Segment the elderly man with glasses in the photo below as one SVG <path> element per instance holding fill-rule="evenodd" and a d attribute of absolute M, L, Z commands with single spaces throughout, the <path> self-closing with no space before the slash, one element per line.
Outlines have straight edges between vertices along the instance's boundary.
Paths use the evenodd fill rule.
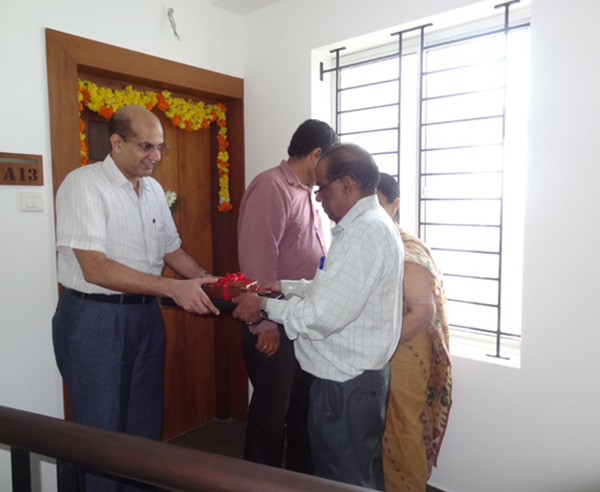
<path fill-rule="evenodd" d="M 150 175 L 167 149 L 160 120 L 144 107 L 132 105 L 117 109 L 109 123 L 110 153 L 103 161 L 73 170 L 61 184 L 56 198 L 58 268 L 58 281 L 65 287 L 53 318 L 53 343 L 58 367 L 69 391 L 71 414 L 74 422 L 154 439 L 161 437 L 164 327 L 156 296 L 168 296 L 189 312 L 200 314 L 219 312 L 203 291 L 202 285 L 217 280 L 184 251 L 162 188 Z M 87 472 L 83 477 L 82 490 L 122 490 L 118 481 Z M 161 272 L 165 264 L 186 279 L 180 280 L 162 277 Z"/>
<path fill-rule="evenodd" d="M 311 387 L 308 431 L 316 474 L 322 477 L 383 491 L 382 442 L 390 374 L 389 361 L 399 341 L 402 318 L 403 245 L 397 228 L 379 204 L 376 193 L 379 171 L 371 155 L 360 147 L 350 144 L 340 144 L 321 154 L 316 167 L 317 196 L 330 219 L 337 224 L 332 230 L 333 240 L 328 255 L 321 263 L 313 280 L 274 282 L 264 287 L 285 294 L 286 300 L 266 299 L 250 293 L 233 300 L 239 303 L 233 316 L 253 323 L 261 319 L 270 319 L 284 325 L 287 336 L 294 341 L 295 353 L 302 369 L 315 376 Z"/>

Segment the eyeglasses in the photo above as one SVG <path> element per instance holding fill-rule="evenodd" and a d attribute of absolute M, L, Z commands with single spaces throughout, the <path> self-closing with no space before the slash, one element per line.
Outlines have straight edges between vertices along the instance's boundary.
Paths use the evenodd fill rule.
<path fill-rule="evenodd" d="M 341 174 L 343 175 L 339 175 L 330 180 L 326 185 L 320 187 L 315 190 L 314 189 L 314 194 L 317 195 L 327 188 L 327 187 L 335 181 L 347 175 L 345 174 Z"/>
<path fill-rule="evenodd" d="M 162 155 L 166 155 L 169 150 L 168 146 L 164 143 L 158 144 L 159 145 L 154 145 L 148 142 L 138 142 L 130 138 L 122 137 L 125 142 L 130 142 L 135 144 L 141 148 L 145 152 L 149 153 L 156 150 Z"/>

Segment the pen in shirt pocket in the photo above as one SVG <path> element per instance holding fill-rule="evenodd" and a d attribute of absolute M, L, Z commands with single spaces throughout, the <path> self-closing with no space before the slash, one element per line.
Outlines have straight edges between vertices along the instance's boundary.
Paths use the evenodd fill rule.
<path fill-rule="evenodd" d="M 323 270 L 325 259 L 327 257 L 323 256 L 320 258 L 319 269 L 322 270 Z"/>

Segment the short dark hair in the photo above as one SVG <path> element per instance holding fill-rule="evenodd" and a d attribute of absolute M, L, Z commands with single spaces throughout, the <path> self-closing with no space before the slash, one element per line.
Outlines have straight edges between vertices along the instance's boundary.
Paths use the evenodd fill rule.
<path fill-rule="evenodd" d="M 330 180 L 343 176 L 350 176 L 358 185 L 360 190 L 365 196 L 375 194 L 379 180 L 380 173 L 376 164 L 371 154 L 361 147 L 357 145 L 348 143 L 341 143 L 333 146 L 319 157 L 319 161 L 327 159 L 327 167 L 326 176 Z"/>
<path fill-rule="evenodd" d="M 388 203 L 393 203 L 400 196 L 399 189 L 399 182 L 392 176 L 386 173 L 380 173 L 380 180 L 377 189 L 378 193 L 380 193 L 384 196 Z M 396 223 L 400 223 L 399 208 L 394 214 L 393 218 Z"/>
<path fill-rule="evenodd" d="M 117 110 L 112 116 L 108 123 L 108 127 L 109 137 L 113 135 L 113 134 L 117 134 L 124 138 L 131 138 L 135 136 L 135 132 L 133 131 L 131 118 L 129 116 L 127 112 Z"/>
<path fill-rule="evenodd" d="M 332 127 L 323 121 L 314 119 L 310 119 L 303 122 L 296 130 L 291 139 L 288 149 L 288 156 L 301 158 L 306 156 L 316 148 L 321 148 L 323 153 L 338 141 L 337 135 Z"/>
<path fill-rule="evenodd" d="M 386 173 L 380 173 L 380 179 L 377 190 L 379 192 L 386 198 L 389 203 L 392 203 L 395 199 L 399 198 L 399 182 L 392 176 Z"/>

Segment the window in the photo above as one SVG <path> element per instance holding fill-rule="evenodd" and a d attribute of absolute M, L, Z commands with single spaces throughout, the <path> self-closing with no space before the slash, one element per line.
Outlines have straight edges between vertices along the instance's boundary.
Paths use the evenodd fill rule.
<path fill-rule="evenodd" d="M 528 81 L 529 27 L 526 11 L 516 9 L 514 1 L 491 8 L 491 17 L 457 27 L 437 29 L 435 22 L 392 33 L 394 43 L 363 51 L 335 48 L 327 67 L 321 63 L 321 83 L 332 82 L 334 123 L 341 140 L 361 145 L 373 154 L 381 170 L 399 178 L 401 195 L 400 223 L 403 228 L 419 236 L 428 244 L 444 274 L 453 352 L 518 361 L 520 348 L 523 205 Z"/>

